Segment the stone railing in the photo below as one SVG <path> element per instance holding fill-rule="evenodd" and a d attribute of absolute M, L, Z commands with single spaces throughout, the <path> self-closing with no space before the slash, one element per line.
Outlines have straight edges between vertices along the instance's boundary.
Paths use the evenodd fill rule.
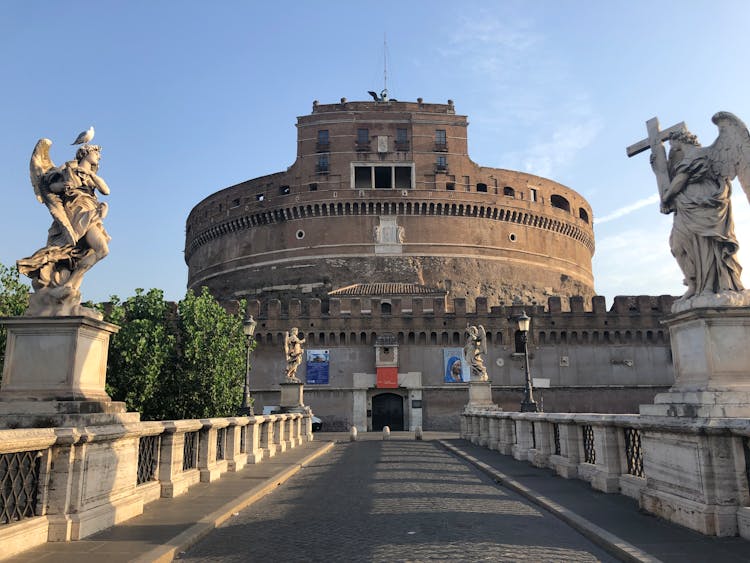
<path fill-rule="evenodd" d="M 0 559 L 48 541 L 64 541 L 80 539 L 142 513 L 144 505 L 156 499 L 181 495 L 197 482 L 212 482 L 228 471 L 236 471 L 248 464 L 258 463 L 313 438 L 310 414 L 290 413 L 260 416 L 130 423 L 108 426 L 0 430 L 0 543 L 3 547 Z"/>
<path fill-rule="evenodd" d="M 750 540 L 750 419 L 698 419 L 629 415 L 528 413 L 466 409 L 461 418 L 461 437 L 473 443 L 543 468 L 549 468 L 562 477 L 586 480 L 594 489 L 609 493 L 621 493 L 637 500 L 642 509 L 708 535 L 730 536 L 738 534 Z"/>

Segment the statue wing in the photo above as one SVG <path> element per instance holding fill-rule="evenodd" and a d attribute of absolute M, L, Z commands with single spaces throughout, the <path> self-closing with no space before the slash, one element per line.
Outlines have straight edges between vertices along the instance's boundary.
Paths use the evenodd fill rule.
<path fill-rule="evenodd" d="M 715 114 L 712 118 L 713 123 L 717 125 L 719 131 L 719 135 L 716 140 L 708 149 L 713 168 L 716 173 L 731 180 L 738 178 L 749 200 L 750 200 L 750 133 L 745 123 L 732 113 L 723 111 Z"/>
<path fill-rule="evenodd" d="M 44 175 L 55 166 L 51 160 L 49 154 L 49 149 L 52 143 L 50 139 L 42 138 L 37 143 L 33 151 L 30 162 L 30 179 L 36 196 L 39 202 L 44 203 L 43 197 L 41 192 L 42 188 L 42 180 Z"/>
<path fill-rule="evenodd" d="M 480 346 L 480 350 L 483 354 L 487 355 L 487 344 L 486 331 L 482 324 L 478 326 Z"/>

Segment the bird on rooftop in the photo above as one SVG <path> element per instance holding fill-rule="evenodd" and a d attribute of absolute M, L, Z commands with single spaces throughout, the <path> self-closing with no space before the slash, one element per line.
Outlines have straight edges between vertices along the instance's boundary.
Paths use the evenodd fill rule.
<path fill-rule="evenodd" d="M 87 131 L 81 132 L 73 143 L 71 143 L 72 145 L 83 144 L 90 142 L 93 138 L 95 133 L 93 125 Z"/>

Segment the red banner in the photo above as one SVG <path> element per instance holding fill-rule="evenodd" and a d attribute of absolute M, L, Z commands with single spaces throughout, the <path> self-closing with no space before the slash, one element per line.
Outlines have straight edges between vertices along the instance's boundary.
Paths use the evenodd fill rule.
<path fill-rule="evenodd" d="M 377 377 L 376 384 L 376 388 L 398 388 L 398 367 L 377 367 L 376 370 Z"/>

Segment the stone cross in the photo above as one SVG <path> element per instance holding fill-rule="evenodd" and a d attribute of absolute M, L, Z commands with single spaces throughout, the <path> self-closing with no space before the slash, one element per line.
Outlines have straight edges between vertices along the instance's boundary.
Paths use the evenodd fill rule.
<path fill-rule="evenodd" d="M 626 148 L 626 152 L 628 157 L 634 156 L 648 149 L 656 146 L 660 143 L 667 140 L 673 132 L 682 131 L 686 130 L 686 126 L 684 122 L 679 123 L 662 131 L 659 130 L 659 125 L 658 118 L 654 117 L 646 122 L 648 137 Z"/>
<path fill-rule="evenodd" d="M 685 123 L 681 122 L 662 131 L 659 130 L 659 125 L 658 118 L 654 117 L 646 122 L 647 132 L 648 137 L 626 148 L 626 152 L 628 157 L 634 156 L 650 148 L 654 156 L 653 167 L 655 173 L 660 194 L 663 194 L 669 188 L 670 182 L 667 172 L 666 154 L 662 144 L 674 132 L 685 131 L 686 127 Z"/>

